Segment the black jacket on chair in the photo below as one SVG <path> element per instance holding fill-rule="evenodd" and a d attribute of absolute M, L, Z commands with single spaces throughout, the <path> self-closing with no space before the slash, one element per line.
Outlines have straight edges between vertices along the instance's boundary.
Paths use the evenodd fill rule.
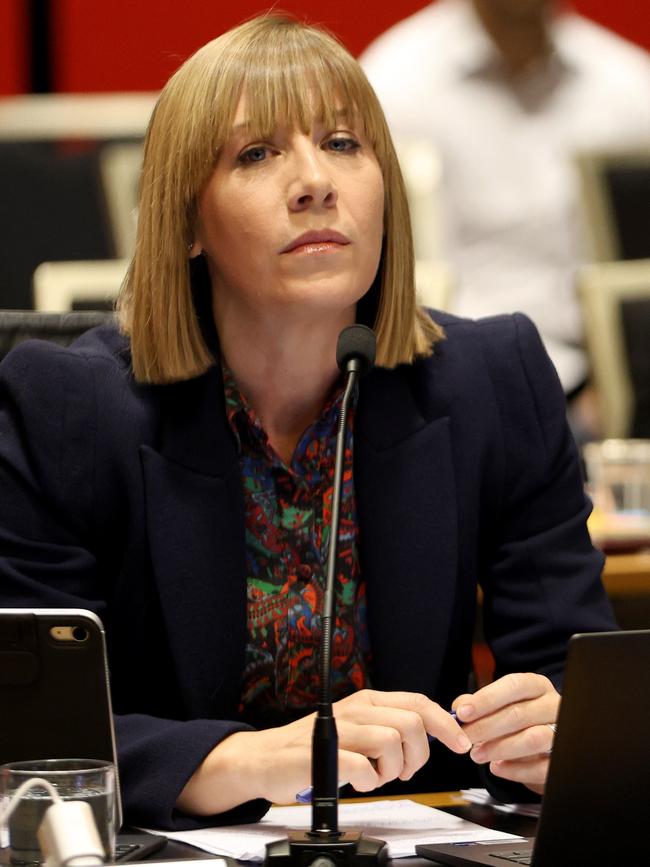
<path fill-rule="evenodd" d="M 125 812 L 128 822 L 181 829 L 217 822 L 251 821 L 263 814 L 266 802 L 252 802 L 219 817 L 198 820 L 173 810 L 179 791 L 209 750 L 228 734 L 246 727 L 237 718 L 246 634 L 244 511 L 236 446 L 226 420 L 220 364 L 193 380 L 166 386 L 138 386 L 131 373 L 128 342 L 110 325 L 91 330 L 69 348 L 31 341 L 13 350 L 0 366 L 0 604 L 7 606 L 83 607 L 94 610 L 106 625 Z M 533 325 L 521 314 L 473 322 L 438 314 L 447 336 L 431 358 L 393 370 L 375 369 L 362 381 L 355 423 L 355 487 L 360 527 L 360 561 L 366 585 L 373 688 L 424 692 L 445 706 L 468 686 L 478 581 L 484 593 L 485 632 L 496 658 L 497 673 L 538 670 L 560 683 L 568 637 L 575 632 L 616 627 L 599 578 L 603 557 L 592 548 L 584 523 L 590 506 L 583 491 L 577 453 L 566 424 L 563 392 Z M 420 788 L 453 788 L 464 782 L 469 763 L 434 744 L 430 761 L 420 773 Z"/>

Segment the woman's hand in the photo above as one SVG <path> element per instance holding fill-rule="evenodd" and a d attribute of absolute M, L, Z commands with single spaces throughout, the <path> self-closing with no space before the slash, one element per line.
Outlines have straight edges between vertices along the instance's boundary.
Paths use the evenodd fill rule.
<path fill-rule="evenodd" d="M 532 673 L 507 675 L 470 695 L 461 695 L 452 704 L 465 733 L 473 745 L 469 756 L 478 763 L 490 763 L 490 770 L 495 776 L 522 783 L 539 795 L 543 791 L 547 776 L 554 733 L 553 726 L 557 718 L 561 697 L 547 677 Z"/>
<path fill-rule="evenodd" d="M 470 741 L 449 713 L 423 695 L 405 692 L 385 692 L 362 690 L 333 704 L 339 743 L 339 779 L 350 783 L 358 791 L 370 791 L 393 779 L 408 780 L 427 761 L 429 754 L 428 734 L 435 737 L 456 753 L 466 753 L 471 747 Z M 249 800 L 261 797 L 276 803 L 293 803 L 297 792 L 309 786 L 311 778 L 311 748 L 314 714 L 287 725 L 262 731 L 233 733 L 212 750 L 187 784 L 177 803 L 178 808 L 187 813 L 202 815 L 222 812 Z"/>

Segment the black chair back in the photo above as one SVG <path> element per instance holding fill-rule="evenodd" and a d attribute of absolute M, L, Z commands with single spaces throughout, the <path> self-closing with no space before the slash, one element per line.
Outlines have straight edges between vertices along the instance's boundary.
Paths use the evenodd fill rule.
<path fill-rule="evenodd" d="M 24 341 L 33 338 L 46 339 L 62 345 L 68 345 L 84 332 L 95 326 L 109 322 L 115 318 L 112 312 L 93 311 L 57 313 L 49 312 L 36 312 L 28 310 L 12 311 L 2 310 L 0 314 L 0 361 L 15 346 Z"/>

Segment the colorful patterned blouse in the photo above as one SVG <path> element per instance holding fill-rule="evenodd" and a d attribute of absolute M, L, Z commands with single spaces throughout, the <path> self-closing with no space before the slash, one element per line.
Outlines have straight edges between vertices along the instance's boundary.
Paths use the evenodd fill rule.
<path fill-rule="evenodd" d="M 259 727 L 288 721 L 314 708 L 318 700 L 320 631 L 328 551 L 338 411 L 344 393 L 340 387 L 328 401 L 320 418 L 303 433 L 288 467 L 270 445 L 260 422 L 224 365 L 224 378 L 227 418 L 237 439 L 245 508 L 248 639 L 242 689 L 241 716 Z M 332 650 L 333 673 L 332 694 L 334 700 L 369 685 L 368 669 L 370 658 L 366 621 L 365 587 L 360 575 L 358 552 L 358 529 L 352 471 L 353 409 L 347 427 L 339 532 L 339 571 L 336 595 L 336 614 Z"/>

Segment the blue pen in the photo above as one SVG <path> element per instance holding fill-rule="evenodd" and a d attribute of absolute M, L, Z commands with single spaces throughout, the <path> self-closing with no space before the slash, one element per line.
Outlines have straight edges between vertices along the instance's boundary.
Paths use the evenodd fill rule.
<path fill-rule="evenodd" d="M 296 802 L 303 804 L 310 804 L 312 800 L 313 788 L 309 786 L 296 794 Z M 434 736 L 427 734 L 427 737 L 430 744 L 434 742 L 438 739 Z M 456 720 L 456 715 L 455 711 L 450 711 L 449 713 L 452 718 Z M 348 784 L 345 782 L 339 782 L 339 789 Z"/>

